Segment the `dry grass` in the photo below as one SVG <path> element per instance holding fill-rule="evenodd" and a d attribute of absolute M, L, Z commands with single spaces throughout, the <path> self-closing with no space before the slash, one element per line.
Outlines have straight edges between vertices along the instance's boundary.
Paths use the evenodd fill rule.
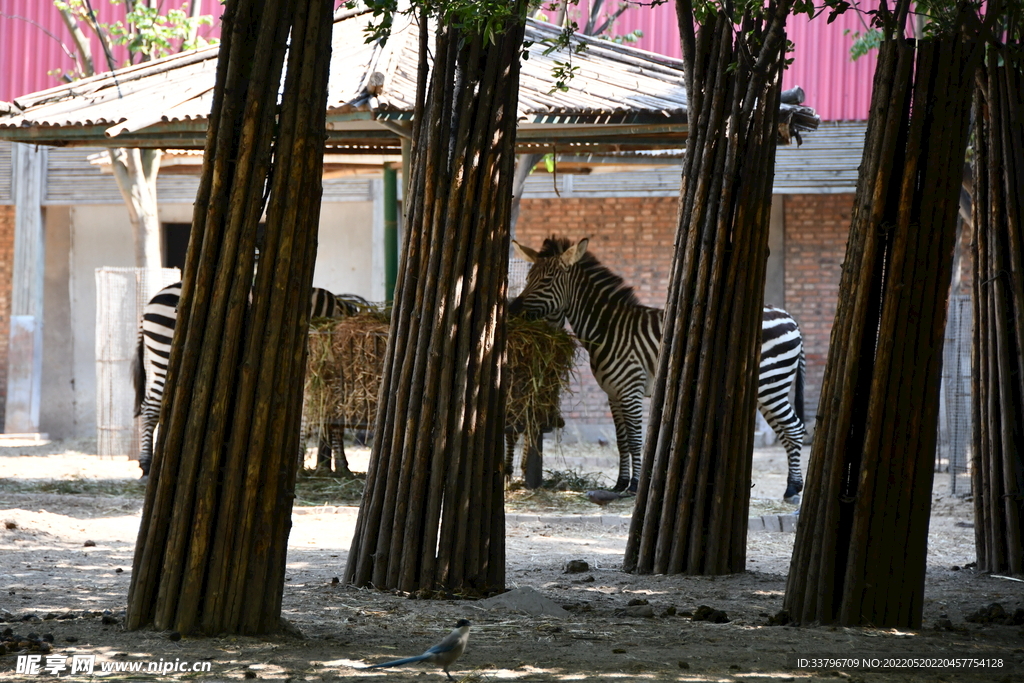
<path fill-rule="evenodd" d="M 335 320 L 317 320 L 309 336 L 309 348 L 304 393 L 304 413 L 308 434 L 313 427 L 321 431 L 329 424 L 341 422 L 348 426 L 374 425 L 390 325 L 390 311 L 381 309 Z M 528 321 L 514 317 L 508 321 L 507 359 L 508 387 L 506 424 L 514 426 L 519 433 L 536 434 L 543 428 L 561 426 L 560 404 L 562 392 L 570 390 L 578 346 L 574 337 L 541 321 Z"/>

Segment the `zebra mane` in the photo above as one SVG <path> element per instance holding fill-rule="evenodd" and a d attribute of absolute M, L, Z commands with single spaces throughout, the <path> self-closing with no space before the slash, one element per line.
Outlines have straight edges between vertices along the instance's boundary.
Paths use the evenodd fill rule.
<path fill-rule="evenodd" d="M 635 306 L 641 305 L 632 286 L 627 285 L 621 277 L 602 264 L 588 249 L 576 263 L 593 284 L 603 290 L 611 303 Z M 556 256 L 565 252 L 572 244 L 569 238 L 552 236 L 544 241 L 538 256 L 542 258 Z"/>

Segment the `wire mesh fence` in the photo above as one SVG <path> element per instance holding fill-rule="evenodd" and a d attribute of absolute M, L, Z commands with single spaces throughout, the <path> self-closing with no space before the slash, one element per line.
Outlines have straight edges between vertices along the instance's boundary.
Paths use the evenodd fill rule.
<path fill-rule="evenodd" d="M 181 279 L 177 268 L 154 271 L 138 268 L 96 268 L 97 299 L 96 304 L 96 387 L 97 453 L 102 456 L 126 455 L 134 459 L 138 457 L 140 444 L 141 420 L 134 417 L 134 389 L 130 365 L 136 353 L 142 310 L 148 299 L 163 287 Z"/>
<path fill-rule="evenodd" d="M 950 492 L 959 495 L 971 495 L 971 483 L 969 470 L 972 426 L 971 365 L 972 310 L 970 295 L 952 295 L 950 298 L 944 342 L 939 424 L 939 428 L 936 452 L 936 472 L 948 472 L 950 479 Z"/>

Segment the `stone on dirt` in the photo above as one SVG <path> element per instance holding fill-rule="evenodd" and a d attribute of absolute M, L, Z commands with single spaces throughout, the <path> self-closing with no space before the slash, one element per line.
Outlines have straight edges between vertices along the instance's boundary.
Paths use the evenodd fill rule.
<path fill-rule="evenodd" d="M 480 601 L 479 605 L 485 609 L 492 610 L 499 610 L 524 613 L 537 616 L 542 615 L 547 616 L 564 617 L 568 615 L 567 611 L 558 604 L 543 595 L 533 588 L 523 587 Z"/>

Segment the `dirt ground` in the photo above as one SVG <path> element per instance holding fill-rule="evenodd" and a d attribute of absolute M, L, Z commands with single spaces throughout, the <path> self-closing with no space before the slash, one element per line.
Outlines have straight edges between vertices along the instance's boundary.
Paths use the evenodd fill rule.
<path fill-rule="evenodd" d="M 967 622 L 967 615 L 998 601 L 1008 613 L 1024 606 L 1024 583 L 981 574 L 966 566 L 975 559 L 971 502 L 944 494 L 943 475 L 937 475 L 929 543 L 924 629 L 915 632 L 889 629 L 768 626 L 768 617 L 781 609 L 794 534 L 763 531 L 748 534 L 748 572 L 726 577 L 636 576 L 620 571 L 628 526 L 612 518 L 629 516 L 631 502 L 622 500 L 604 511 L 604 523 L 570 523 L 563 510 L 537 509 L 538 521 L 521 522 L 510 513 L 507 529 L 508 589 L 532 588 L 567 610 L 563 616 L 534 616 L 504 609 L 487 609 L 476 601 L 420 600 L 331 582 L 343 572 L 356 515 L 354 506 L 305 507 L 294 511 L 283 613 L 299 633 L 266 638 L 222 637 L 170 639 L 169 634 L 155 631 L 125 632 L 117 622 L 125 605 L 143 496 L 136 463 L 90 455 L 89 441 L 0 448 L 0 623 L 0 632 L 53 634 L 52 656 L 95 655 L 96 669 L 114 663 L 142 663 L 142 673 L 104 673 L 105 678 L 222 680 L 250 678 L 296 681 L 385 680 L 443 680 L 439 669 L 420 666 L 364 671 L 359 666 L 423 652 L 463 617 L 473 621 L 468 652 L 452 669 L 457 680 L 584 681 L 802 681 L 806 680 L 895 681 L 1024 681 L 1024 628 Z M 784 487 L 783 450 L 766 448 L 755 453 L 753 514 L 792 512 L 792 507 L 776 501 Z M 906 669 L 882 658 L 986 658 L 1003 662 L 1001 669 Z M 548 466 L 615 462 L 609 448 L 563 446 L 548 454 Z M 880 658 L 879 669 L 845 665 L 797 666 L 796 658 Z M 0 680 L 26 680 L 51 675 L 16 673 L 16 654 L 0 655 Z M 151 662 L 158 666 L 209 664 L 209 673 L 146 673 Z M 702 604 L 727 613 L 728 623 L 693 620 L 689 617 Z M 578 574 L 562 573 L 568 560 L 586 560 L 590 569 Z M 653 617 L 630 613 L 628 604 L 648 600 Z M 528 496 L 515 502 L 516 513 L 532 512 Z M 579 502 L 577 509 L 597 515 L 576 493 L 564 495 Z M 354 452 L 351 459 L 357 468 L 366 453 Z"/>

